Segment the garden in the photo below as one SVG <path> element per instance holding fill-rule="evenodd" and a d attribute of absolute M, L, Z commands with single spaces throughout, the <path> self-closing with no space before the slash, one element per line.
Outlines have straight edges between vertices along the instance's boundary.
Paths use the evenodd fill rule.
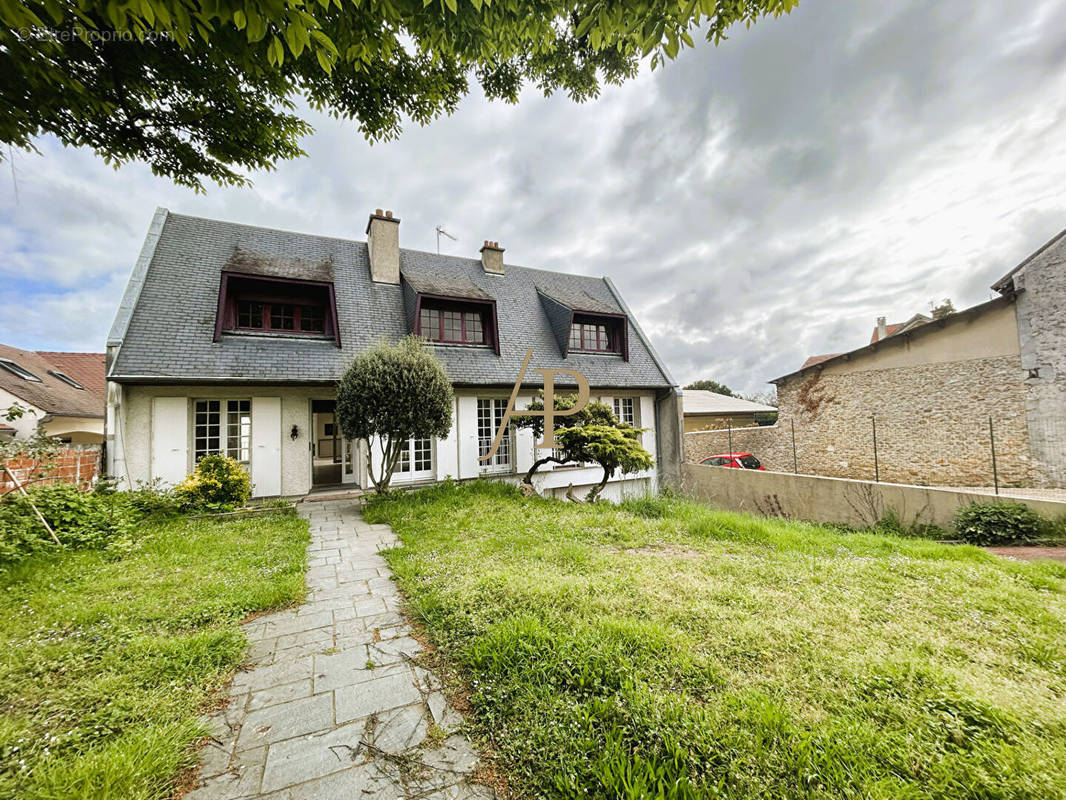
<path fill-rule="evenodd" d="M 627 798 L 1066 798 L 1066 564 L 1026 563 L 996 557 L 975 546 L 726 513 L 670 496 L 607 504 L 576 504 L 525 496 L 510 486 L 478 482 L 373 498 L 365 510 L 369 521 L 391 523 L 403 542 L 387 556 L 417 620 L 473 709 L 471 729 L 517 796 Z M 1017 516 L 1017 508 L 975 511 L 961 521 L 985 538 L 989 519 Z"/>
<path fill-rule="evenodd" d="M 224 697 L 223 687 L 243 660 L 247 642 L 238 624 L 253 613 L 298 604 L 303 598 L 308 524 L 285 508 L 254 515 L 218 515 L 244 504 L 250 491 L 247 476 L 234 461 L 205 457 L 189 479 L 171 492 L 146 487 L 122 493 L 104 482 L 88 493 L 64 484 L 31 487 L 26 494 L 10 493 L 0 501 L 0 680 L 0 797 L 24 800 L 82 797 L 130 800 L 171 797 L 194 768 L 206 729 L 202 715 Z M 35 506 L 57 537 L 58 545 L 36 515 Z"/>

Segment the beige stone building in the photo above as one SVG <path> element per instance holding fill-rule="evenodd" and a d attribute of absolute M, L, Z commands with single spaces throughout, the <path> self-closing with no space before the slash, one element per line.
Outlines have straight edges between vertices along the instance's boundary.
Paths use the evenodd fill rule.
<path fill-rule="evenodd" d="M 772 427 L 733 431 L 734 448 L 753 451 L 769 469 L 821 475 L 929 485 L 990 486 L 993 482 L 993 434 L 995 465 L 1001 486 L 1066 486 L 1066 230 L 995 283 L 996 299 L 941 317 L 914 317 L 897 327 L 880 320 L 869 345 L 844 353 L 810 358 L 799 370 L 774 379 L 778 392 L 779 423 Z M 686 434 L 686 460 L 695 461 L 722 448 L 724 434 Z"/>

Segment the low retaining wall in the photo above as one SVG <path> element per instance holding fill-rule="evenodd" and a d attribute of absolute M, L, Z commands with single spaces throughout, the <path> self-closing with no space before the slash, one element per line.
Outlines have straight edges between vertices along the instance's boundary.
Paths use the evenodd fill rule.
<path fill-rule="evenodd" d="M 962 506 L 999 500 L 1023 503 L 1050 519 L 1066 514 L 1066 502 L 1002 497 L 986 492 L 957 490 L 765 471 L 744 470 L 685 463 L 682 467 L 682 491 L 688 497 L 734 511 L 818 522 L 840 523 L 863 527 L 875 524 L 887 511 L 894 510 L 904 524 L 934 524 L 950 530 L 956 510 Z"/>
<path fill-rule="evenodd" d="M 7 466 L 24 486 L 57 483 L 71 483 L 82 489 L 91 487 L 99 474 L 101 457 L 101 444 L 89 444 L 79 445 L 71 444 L 64 447 L 48 457 L 40 458 L 15 457 L 6 462 Z M 15 488 L 15 484 L 0 465 L 0 496 Z"/>

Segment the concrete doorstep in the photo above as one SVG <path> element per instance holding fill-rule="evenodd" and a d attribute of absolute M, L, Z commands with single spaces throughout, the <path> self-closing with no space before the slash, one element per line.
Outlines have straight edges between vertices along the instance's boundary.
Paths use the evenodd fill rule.
<path fill-rule="evenodd" d="M 366 524 L 352 499 L 299 504 L 298 512 L 310 521 L 312 537 L 307 577 L 308 601 L 299 608 L 256 618 L 245 625 L 253 668 L 238 674 L 231 685 L 229 706 L 208 718 L 213 739 L 202 750 L 199 786 L 186 795 L 186 800 L 330 800 L 337 798 L 368 800 L 463 800 L 495 797 L 491 788 L 471 782 L 479 757 L 460 729 L 462 718 L 446 701 L 439 678 L 416 663 L 421 648 L 400 612 L 401 598 L 380 551 L 397 543 L 389 526 Z"/>

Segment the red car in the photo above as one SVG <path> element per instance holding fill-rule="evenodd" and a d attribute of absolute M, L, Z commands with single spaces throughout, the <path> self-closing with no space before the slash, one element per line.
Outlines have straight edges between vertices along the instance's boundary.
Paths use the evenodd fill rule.
<path fill-rule="evenodd" d="M 766 471 L 759 461 L 752 453 L 726 453 L 709 457 L 699 462 L 703 465 L 716 466 L 739 469 L 748 469 Z"/>

